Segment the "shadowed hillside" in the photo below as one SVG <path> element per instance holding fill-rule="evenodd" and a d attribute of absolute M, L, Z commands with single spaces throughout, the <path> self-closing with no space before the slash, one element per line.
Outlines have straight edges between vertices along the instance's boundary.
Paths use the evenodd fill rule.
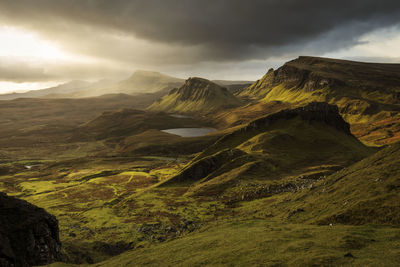
<path fill-rule="evenodd" d="M 123 138 L 131 135 L 140 133 L 150 129 L 156 129 L 160 130 L 172 128 L 193 127 L 200 127 L 204 124 L 192 118 L 177 118 L 163 112 L 149 112 L 140 110 L 126 109 L 116 111 L 110 112 L 105 112 L 98 117 L 82 125 L 78 128 L 76 130 L 74 139 L 85 139 L 89 138 L 96 139 L 104 139 Z"/>
<path fill-rule="evenodd" d="M 83 143 L 79 145 L 74 145 L 68 141 L 70 137 L 78 126 L 94 119 L 106 111 L 113 111 L 124 108 L 129 108 L 142 109 L 149 105 L 155 98 L 153 94 L 145 94 L 134 96 L 120 94 L 115 95 L 105 95 L 100 97 L 80 99 L 46 99 L 24 98 L 6 101 L 0 101 L 0 122 L 2 126 L 0 129 L 0 159 L 11 157 L 11 158 L 32 157 L 47 157 L 54 154 L 59 155 L 68 147 L 78 149 L 82 146 L 92 146 L 87 143 Z M 82 147 L 79 151 L 83 152 Z"/>

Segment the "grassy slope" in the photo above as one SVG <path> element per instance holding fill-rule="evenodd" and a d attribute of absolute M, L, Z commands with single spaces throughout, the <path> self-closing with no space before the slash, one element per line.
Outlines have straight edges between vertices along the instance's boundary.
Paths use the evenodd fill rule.
<path fill-rule="evenodd" d="M 140 249 L 126 253 L 94 266 L 218 266 L 334 266 L 343 265 L 360 266 L 375 265 L 379 262 L 379 266 L 393 266 L 400 263 L 399 249 L 400 239 L 398 230 L 386 227 L 376 228 L 367 226 L 355 227 L 344 226 L 324 227 L 279 223 L 261 220 L 253 220 L 251 221 L 240 221 L 209 226 L 197 233 L 162 244 Z M 349 252 L 355 257 L 343 257 Z"/>
<path fill-rule="evenodd" d="M 367 223 L 400 225 L 400 142 L 380 151 L 373 155 L 349 167 L 344 169 L 313 185 L 312 189 L 308 189 L 300 193 L 285 196 L 290 205 L 282 203 L 276 207 L 281 211 L 287 211 L 283 216 L 287 216 L 289 209 L 302 208 L 304 211 L 297 214 L 290 219 L 295 221 L 308 222 L 322 224 L 336 223 L 353 224 L 362 224 Z"/>

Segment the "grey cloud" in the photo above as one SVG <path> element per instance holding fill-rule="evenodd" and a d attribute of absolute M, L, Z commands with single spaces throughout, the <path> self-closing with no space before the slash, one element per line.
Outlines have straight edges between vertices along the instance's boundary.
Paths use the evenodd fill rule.
<path fill-rule="evenodd" d="M 140 1 L 108 0 L 2 0 L 0 4 L 0 14 L 8 19 L 25 26 L 62 35 L 71 35 L 72 40 L 74 33 L 88 32 L 82 42 L 95 44 L 99 35 L 90 36 L 90 32 L 95 33 L 101 31 L 105 35 L 131 35 L 154 42 L 181 47 L 190 47 L 197 46 L 192 54 L 193 62 L 200 60 L 238 60 L 264 58 L 284 52 L 279 47 L 288 47 L 294 44 L 305 44 L 339 28 L 330 46 L 344 46 L 354 44 L 358 36 L 374 29 L 397 23 L 400 12 L 400 2 L 391 0 L 370 1 L 366 0 L 338 0 L 334 1 L 298 0 L 203 0 L 144 0 Z M 113 47 L 102 46 L 101 42 L 97 42 L 99 49 L 90 50 L 106 55 Z"/>
<path fill-rule="evenodd" d="M 22 61 L 18 61 L 12 60 L 2 57 L 0 57 L 0 80 L 5 81 L 11 81 L 19 83 L 29 81 L 44 81 L 54 79 L 51 75 L 46 74 L 44 69 L 27 63 Z"/>

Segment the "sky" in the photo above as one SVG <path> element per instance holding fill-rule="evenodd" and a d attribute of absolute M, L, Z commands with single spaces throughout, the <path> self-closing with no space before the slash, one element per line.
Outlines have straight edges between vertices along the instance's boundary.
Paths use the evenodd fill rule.
<path fill-rule="evenodd" d="M 138 69 L 153 70 L 183 78 L 198 76 L 210 79 L 258 80 L 270 67 L 277 68 L 287 61 L 302 55 L 330 57 L 362 61 L 400 63 L 400 0 L 338 0 L 334 1 L 296 0 L 87 0 L 0 0 L 0 93 L 44 88 L 72 80 L 87 80 L 92 81 L 105 78 L 124 79 Z"/>

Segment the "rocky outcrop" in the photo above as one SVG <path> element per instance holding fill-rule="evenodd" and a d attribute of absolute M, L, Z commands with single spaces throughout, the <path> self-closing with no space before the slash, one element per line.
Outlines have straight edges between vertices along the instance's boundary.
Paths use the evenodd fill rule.
<path fill-rule="evenodd" d="M 8 267 L 9 266 L 33 266 L 49 264 L 60 259 L 61 255 L 61 244 L 59 238 L 58 220 L 54 216 L 49 214 L 44 210 L 25 201 L 8 196 L 4 193 L 0 193 L 0 266 Z"/>
<path fill-rule="evenodd" d="M 245 154 L 245 153 L 237 149 L 226 149 L 215 154 L 207 157 L 205 157 L 199 160 L 195 161 L 187 166 L 177 175 L 173 177 L 161 185 L 170 185 L 176 183 L 189 182 L 193 182 L 198 181 L 206 177 L 218 169 L 224 164 L 231 159 L 238 157 Z"/>

